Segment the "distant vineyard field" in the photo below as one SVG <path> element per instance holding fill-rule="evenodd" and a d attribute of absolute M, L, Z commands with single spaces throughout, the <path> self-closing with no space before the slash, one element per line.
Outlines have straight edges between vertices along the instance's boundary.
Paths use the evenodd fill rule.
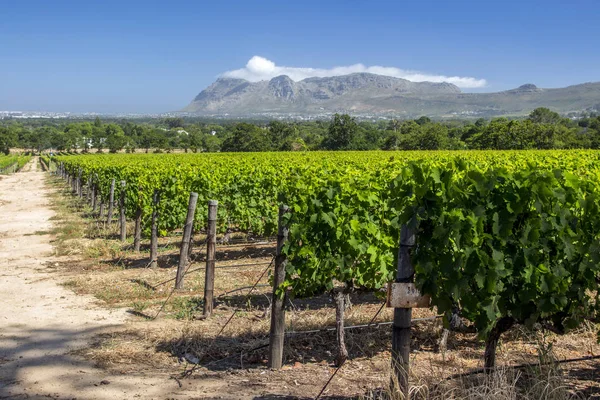
<path fill-rule="evenodd" d="M 31 158 L 30 156 L 20 155 L 0 155 L 0 173 L 7 171 L 18 170 L 24 166 Z"/>

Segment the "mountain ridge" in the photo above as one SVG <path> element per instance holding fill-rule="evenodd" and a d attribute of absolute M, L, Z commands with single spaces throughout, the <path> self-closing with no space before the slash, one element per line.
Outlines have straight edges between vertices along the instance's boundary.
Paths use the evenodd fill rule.
<path fill-rule="evenodd" d="M 201 115 L 217 115 L 244 116 L 274 114 L 315 115 L 342 112 L 359 115 L 411 117 L 425 115 L 434 117 L 455 116 L 493 116 L 525 114 L 538 107 L 547 107 L 563 113 L 588 109 L 600 109 L 600 82 L 591 82 L 560 88 L 540 88 L 530 83 L 506 91 L 486 93 L 464 93 L 455 85 L 445 82 L 413 82 L 404 79 L 368 73 L 355 73 L 346 75 L 327 77 L 313 77 L 294 82 L 289 76 L 281 75 L 268 80 L 253 82 L 237 78 L 220 77 L 211 85 L 199 93 L 183 111 Z"/>

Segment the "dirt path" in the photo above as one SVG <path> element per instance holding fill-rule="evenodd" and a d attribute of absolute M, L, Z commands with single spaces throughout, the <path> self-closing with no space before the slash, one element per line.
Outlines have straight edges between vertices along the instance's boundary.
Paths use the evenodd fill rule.
<path fill-rule="evenodd" d="M 191 391 L 214 392 L 214 383 L 206 382 L 182 389 L 167 376 L 115 375 L 94 367 L 91 363 L 72 354 L 75 349 L 85 347 L 97 333 L 123 327 L 127 318 L 124 310 L 109 311 L 95 306 L 91 298 L 77 295 L 58 285 L 52 273 L 61 260 L 52 256 L 53 250 L 47 231 L 51 229 L 53 212 L 49 207 L 48 194 L 50 190 L 46 185 L 44 173 L 39 169 L 37 159 L 26 166 L 22 172 L 0 179 L 0 297 L 2 301 L 0 308 L 0 398 L 31 399 L 43 398 L 78 399 L 132 399 L 200 398 Z"/>

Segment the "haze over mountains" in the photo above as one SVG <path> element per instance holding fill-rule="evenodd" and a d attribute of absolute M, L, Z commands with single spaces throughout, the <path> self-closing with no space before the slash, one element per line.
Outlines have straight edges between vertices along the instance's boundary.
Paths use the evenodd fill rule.
<path fill-rule="evenodd" d="M 532 84 L 526 84 L 511 90 L 493 93 L 464 93 L 455 85 L 450 83 L 414 82 L 404 79 L 368 73 L 354 73 L 347 75 L 319 78 L 307 78 L 296 82 L 284 74 L 268 80 L 253 82 L 242 79 L 222 77 L 200 93 L 183 111 L 201 115 L 241 117 L 248 116 L 269 115 L 314 116 L 335 113 L 348 113 L 359 116 L 388 116 L 409 118 L 425 115 L 433 117 L 487 117 L 507 115 L 523 115 L 538 107 L 546 107 L 561 113 L 589 110 L 600 110 L 600 82 L 583 84 L 554 89 L 539 88 Z"/>

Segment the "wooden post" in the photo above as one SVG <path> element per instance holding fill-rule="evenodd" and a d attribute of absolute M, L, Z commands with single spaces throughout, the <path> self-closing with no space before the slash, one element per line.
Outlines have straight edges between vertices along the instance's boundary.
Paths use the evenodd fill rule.
<path fill-rule="evenodd" d="M 150 251 L 151 249 L 150 258 L 150 267 L 154 268 L 157 267 L 158 247 L 158 231 L 157 227 L 158 217 L 158 207 L 160 199 L 159 191 L 155 188 L 153 195 L 153 207 L 151 227 L 151 240 Z"/>
<path fill-rule="evenodd" d="M 409 365 L 410 349 L 412 308 L 394 308 L 394 318 L 392 330 L 392 387 L 396 384 L 404 399 L 408 399 L 409 387 Z M 403 225 L 401 229 L 400 240 L 400 244 L 398 252 L 398 260 L 396 282 L 407 283 L 413 282 L 414 278 L 414 269 L 410 260 L 410 250 L 415 244 L 415 235 L 412 229 L 407 226 Z"/>
<path fill-rule="evenodd" d="M 103 203 L 101 199 L 100 200 L 99 213 L 98 218 L 101 219 L 103 217 L 104 213 L 105 204 Z"/>
<path fill-rule="evenodd" d="M 78 174 L 76 184 L 77 194 L 79 198 L 82 198 L 83 197 L 82 178 L 82 171 L 81 167 L 78 171 Z"/>
<path fill-rule="evenodd" d="M 90 207 L 92 204 L 92 198 L 91 200 L 92 194 L 92 183 L 91 175 L 87 177 L 86 194 L 86 202 L 87 200 L 90 204 Z"/>
<path fill-rule="evenodd" d="M 98 205 L 100 198 L 99 200 L 98 183 L 98 175 L 94 173 L 94 179 L 92 179 L 92 212 L 95 212 Z"/>
<path fill-rule="evenodd" d="M 120 216 L 119 220 L 120 224 L 120 239 L 123 243 L 126 239 L 126 229 L 125 206 L 125 195 L 126 181 L 121 181 L 120 206 Z"/>
<path fill-rule="evenodd" d="M 112 221 L 114 203 L 114 201 L 115 179 L 113 178 L 111 183 L 110 190 L 108 207 L 107 220 L 107 224 L 111 225 Z"/>
<path fill-rule="evenodd" d="M 189 246 L 191 238 L 195 212 L 198 196 L 196 192 L 191 192 L 190 195 L 187 214 L 180 251 L 179 263 L 176 276 L 176 282 L 175 289 L 183 289 L 184 277 L 185 269 L 188 263 Z"/>
<path fill-rule="evenodd" d="M 345 363 L 348 358 L 348 353 L 345 342 L 344 318 L 345 310 L 345 301 L 346 295 L 345 288 L 340 288 L 334 289 L 334 298 L 336 305 L 336 330 L 337 352 L 335 360 L 335 365 L 340 368 Z"/>
<path fill-rule="evenodd" d="M 91 197 L 92 213 L 94 213 L 96 212 L 97 204 L 97 184 L 95 183 L 94 182 L 91 186 Z"/>
<path fill-rule="evenodd" d="M 285 291 L 281 297 L 276 294 L 277 290 L 285 279 L 286 271 L 285 271 L 287 262 L 286 255 L 281 252 L 288 238 L 289 228 L 285 226 L 284 219 L 285 214 L 289 212 L 289 207 L 284 205 L 279 208 L 278 232 L 273 281 L 273 288 L 271 318 L 269 341 L 269 367 L 273 369 L 277 369 L 281 368 L 283 360 L 283 352 L 285 328 L 285 312 L 284 307 L 286 294 Z"/>
<path fill-rule="evenodd" d="M 207 250 L 206 261 L 205 284 L 204 293 L 204 307 L 203 314 L 204 318 L 208 318 L 212 314 L 214 303 L 214 284 L 215 272 L 216 250 L 216 233 L 217 213 L 218 201 L 214 200 L 209 200 L 208 205 L 208 220 L 206 246 Z"/>
<path fill-rule="evenodd" d="M 140 250 L 141 242 L 142 226 L 141 228 L 142 222 L 142 209 L 140 205 L 136 210 L 135 219 L 134 242 L 134 251 L 139 252 Z"/>

